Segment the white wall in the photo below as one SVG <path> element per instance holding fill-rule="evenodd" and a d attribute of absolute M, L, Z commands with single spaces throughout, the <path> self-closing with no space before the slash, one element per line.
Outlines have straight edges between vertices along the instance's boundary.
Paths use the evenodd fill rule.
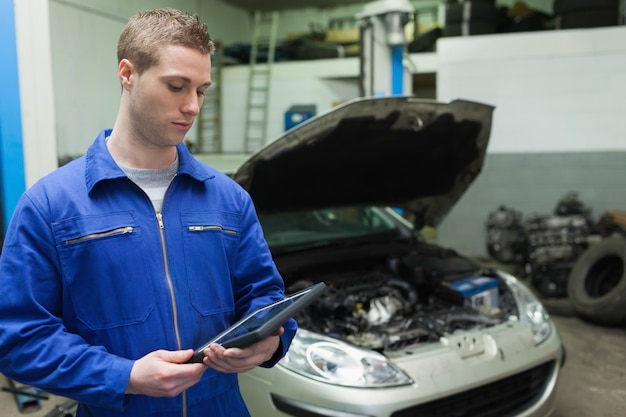
<path fill-rule="evenodd" d="M 249 44 L 251 35 L 250 16 L 247 12 L 229 5 L 225 0 L 47 0 L 50 18 L 49 29 L 54 104 L 56 126 L 55 130 L 58 154 L 62 156 L 82 154 L 100 129 L 112 126 L 116 115 L 120 91 L 116 75 L 116 47 L 118 36 L 129 17 L 140 10 L 157 7 L 174 7 L 199 14 L 207 24 L 211 35 L 225 45 L 240 42 Z M 339 64 L 352 66 L 350 79 L 346 79 L 341 68 L 338 73 L 334 62 L 318 76 L 318 66 L 309 67 L 309 63 L 296 63 L 295 73 L 287 66 L 276 72 L 278 78 L 273 82 L 270 109 L 271 118 L 267 138 L 271 138 L 283 131 L 283 112 L 293 104 L 313 103 L 318 105 L 318 112 L 329 109 L 334 102 L 357 96 L 356 78 L 358 63 L 354 59 L 348 64 Z M 243 142 L 243 113 L 245 109 L 247 70 L 246 66 L 225 73 L 223 84 L 226 88 L 223 94 L 225 152 L 240 152 Z M 290 33 L 306 31 L 311 23 L 325 28 L 333 17 L 353 16 L 362 10 L 362 5 L 327 9 L 303 9 L 281 13 L 279 26 L 280 38 Z M 439 0 L 413 0 L 417 7 L 433 7 Z M 194 140 L 197 130 L 192 129 L 189 139 Z M 30 24 L 27 30 L 33 30 Z"/>
<path fill-rule="evenodd" d="M 66 2 L 50 1 L 50 25 L 52 52 L 52 69 L 54 77 L 55 103 L 57 118 L 56 129 L 59 155 L 74 155 L 83 153 L 101 129 L 112 126 L 116 115 L 121 90 L 116 75 L 116 50 L 117 38 L 131 12 L 120 11 L 115 2 L 110 2 L 108 9 L 102 8 L 96 3 L 103 3 L 94 0 L 88 5 L 99 8 L 102 12 L 90 11 L 75 7 Z"/>
<path fill-rule="evenodd" d="M 266 143 L 276 139 L 284 130 L 284 114 L 292 105 L 307 104 L 316 104 L 317 114 L 328 111 L 336 104 L 359 96 L 358 78 L 359 70 L 359 60 L 355 57 L 348 58 L 285 62 L 275 63 L 272 68 L 272 75 L 268 105 L 268 123 L 266 135 Z M 222 73 L 223 82 L 222 102 L 224 153 L 236 153 L 243 152 L 247 92 L 249 69 L 248 65 L 226 66 Z M 437 56 L 433 53 L 423 53 L 407 56 L 406 60 L 412 62 L 408 66 L 416 73 L 434 73 L 437 67 Z"/>
<path fill-rule="evenodd" d="M 19 3 L 47 2 L 49 9 L 49 30 L 54 108 L 48 115 L 55 118 L 58 155 L 81 154 L 101 128 L 111 126 L 115 118 L 120 90 L 115 74 L 115 49 L 119 33 L 128 18 L 139 10 L 156 7 L 175 7 L 200 14 L 207 23 L 211 34 L 225 45 L 237 42 L 249 43 L 251 31 L 249 13 L 229 5 L 227 0 L 23 0 Z M 353 97 L 357 89 L 353 74 L 351 80 L 331 75 L 315 78 L 315 69 L 311 69 L 290 80 L 276 81 L 270 106 L 272 117 L 268 131 L 268 139 L 282 132 L 284 111 L 291 105 L 303 102 L 318 104 L 318 112 L 327 109 L 336 101 Z M 291 33 L 307 31 L 311 25 L 324 28 L 332 18 L 352 16 L 361 11 L 362 4 L 325 9 L 300 9 L 281 13 L 279 31 L 281 38 Z M 225 106 L 226 150 L 236 151 L 242 141 L 241 123 L 245 102 L 245 87 L 236 82 L 228 92 L 236 94 L 227 98 L 231 105 Z M 438 5 L 440 0 L 411 0 L 416 9 L 426 11 Z M 36 37 L 48 36 L 48 29 L 43 25 L 28 24 L 22 31 L 42 31 L 31 36 Z M 551 8 L 551 0 L 530 0 L 526 2 L 532 7 L 547 9 Z M 238 74 L 226 75 L 226 79 L 243 80 Z M 509 5 L 513 0 L 498 0 L 499 5 Z M 421 19 L 431 19 L 432 16 L 420 15 Z M 421 62 L 415 63 L 420 68 Z"/>
<path fill-rule="evenodd" d="M 120 89 L 116 74 L 117 63 L 116 48 L 119 35 L 129 17 L 138 11 L 158 7 L 175 7 L 185 11 L 198 13 L 207 24 L 209 31 L 216 40 L 242 41 L 250 38 L 248 14 L 219 0 L 53 0 L 49 0 L 49 6 L 54 102 L 56 110 L 56 135 L 59 155 L 76 155 L 84 153 L 100 130 L 113 125 L 119 101 Z M 232 23 L 242 21 L 242 26 Z"/>
<path fill-rule="evenodd" d="M 621 209 L 626 203 L 624 188 L 626 149 L 624 137 L 624 100 L 626 94 L 626 27 L 616 27 L 477 36 L 440 39 L 438 45 L 438 99 L 446 102 L 459 97 L 495 105 L 495 110 L 487 160 L 482 173 L 438 229 L 439 243 L 470 254 L 486 255 L 485 223 L 489 213 L 503 205 L 522 212 L 525 218 L 535 214 L 546 215 L 552 213 L 557 201 L 571 191 L 577 192 L 583 204 L 592 209 L 595 219 L 607 210 Z"/>
<path fill-rule="evenodd" d="M 443 38 L 438 41 L 438 68 L 437 77 L 438 99 L 445 101 L 461 97 L 495 105 L 494 122 L 489 149 L 491 153 L 624 151 L 626 147 L 624 136 L 624 102 L 626 93 L 626 27 L 620 27 L 534 32 L 514 34 Z"/>
<path fill-rule="evenodd" d="M 354 58 L 344 58 L 310 61 L 286 62 L 273 65 L 268 104 L 268 123 L 266 140 L 270 141 L 284 131 L 284 114 L 292 105 L 303 104 L 316 104 L 318 114 L 330 109 L 335 102 L 347 100 L 358 96 L 358 88 L 356 80 L 358 61 Z M 249 67 L 245 65 L 226 67 L 222 73 L 223 83 L 222 98 L 223 136 L 224 140 L 223 149 L 225 153 L 235 153 L 242 152 L 244 148 L 247 91 L 249 72 Z"/>
<path fill-rule="evenodd" d="M 57 168 L 57 157 L 55 121 L 54 95 L 52 86 L 51 57 L 50 43 L 48 35 L 49 19 L 47 0 L 23 0 L 15 3 L 16 40 L 17 46 L 23 149 L 25 186 L 30 187 L 36 180 Z M 31 30 L 36 27 L 40 30 Z"/>

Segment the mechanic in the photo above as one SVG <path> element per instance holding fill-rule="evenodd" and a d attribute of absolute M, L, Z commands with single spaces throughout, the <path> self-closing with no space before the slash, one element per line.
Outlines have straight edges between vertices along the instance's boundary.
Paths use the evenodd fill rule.
<path fill-rule="evenodd" d="M 6 234 L 0 265 L 0 371 L 10 379 L 79 401 L 77 416 L 244 416 L 249 415 L 238 388 L 237 374 L 259 366 L 270 367 L 286 354 L 298 325 L 292 318 L 272 336 L 241 350 L 214 345 L 204 351 L 203 363 L 187 363 L 195 349 L 255 308 L 284 296 L 284 285 L 271 256 L 249 195 L 226 175 L 197 161 L 184 145 L 184 138 L 199 113 L 205 90 L 211 85 L 211 55 L 215 47 L 205 25 L 197 17 L 172 9 L 155 9 L 133 15 L 119 37 L 117 74 L 122 88 L 119 111 L 112 129 L 102 130 L 85 154 L 38 181 L 20 198 Z"/>

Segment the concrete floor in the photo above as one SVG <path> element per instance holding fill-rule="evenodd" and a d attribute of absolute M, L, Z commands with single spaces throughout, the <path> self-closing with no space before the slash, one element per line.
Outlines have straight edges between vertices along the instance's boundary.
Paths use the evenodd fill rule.
<path fill-rule="evenodd" d="M 70 401 L 65 398 L 42 393 L 49 398 L 37 401 L 30 401 L 26 404 L 22 403 L 22 410 L 18 409 L 18 405 L 14 395 L 6 392 L 0 392 L 0 417 L 16 417 L 20 416 L 39 417 L 45 417 L 52 411 L 56 409 L 64 410 L 63 406 Z M 7 380 L 4 376 L 0 376 L 0 384 L 4 387 L 8 386 Z M 57 416 L 60 417 L 67 417 L 64 413 Z M 22 388 L 20 384 L 16 384 L 16 388 Z"/>
<path fill-rule="evenodd" d="M 606 328 L 587 323 L 577 318 L 566 299 L 543 300 L 567 349 L 567 359 L 557 386 L 557 411 L 552 417 L 619 417 L 625 415 L 626 403 L 626 328 Z M 58 405 L 62 405 L 67 400 L 52 396 L 47 400 L 40 400 L 41 409 L 32 409 L 30 413 L 20 413 L 17 409 L 14 395 L 0 391 L 0 417 L 14 417 L 21 416 L 44 417 Z M 0 377 L 0 385 L 7 386 L 5 379 Z"/>
<path fill-rule="evenodd" d="M 567 358 L 557 386 L 557 409 L 553 417 L 618 417 L 626 415 L 626 327 L 610 328 L 593 325 L 581 320 L 576 316 L 567 299 L 543 300 L 567 349 Z"/>

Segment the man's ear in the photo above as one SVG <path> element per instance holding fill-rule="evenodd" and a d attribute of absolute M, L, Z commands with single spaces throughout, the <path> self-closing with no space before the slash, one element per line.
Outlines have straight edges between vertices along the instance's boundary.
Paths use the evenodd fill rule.
<path fill-rule="evenodd" d="M 123 59 L 119 62 L 118 69 L 118 76 L 123 89 L 130 89 L 134 78 L 136 75 L 136 70 L 132 63 L 127 59 Z"/>

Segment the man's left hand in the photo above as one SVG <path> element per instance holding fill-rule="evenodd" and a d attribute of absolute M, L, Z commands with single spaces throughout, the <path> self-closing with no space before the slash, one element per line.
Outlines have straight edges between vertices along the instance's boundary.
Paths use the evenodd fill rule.
<path fill-rule="evenodd" d="M 284 332 L 284 328 L 282 327 L 272 335 L 256 343 L 245 348 L 225 348 L 218 344 L 213 344 L 204 350 L 205 357 L 203 363 L 209 367 L 220 372 L 227 373 L 241 373 L 246 372 L 268 361 L 273 357 L 280 345 L 280 336 Z"/>

